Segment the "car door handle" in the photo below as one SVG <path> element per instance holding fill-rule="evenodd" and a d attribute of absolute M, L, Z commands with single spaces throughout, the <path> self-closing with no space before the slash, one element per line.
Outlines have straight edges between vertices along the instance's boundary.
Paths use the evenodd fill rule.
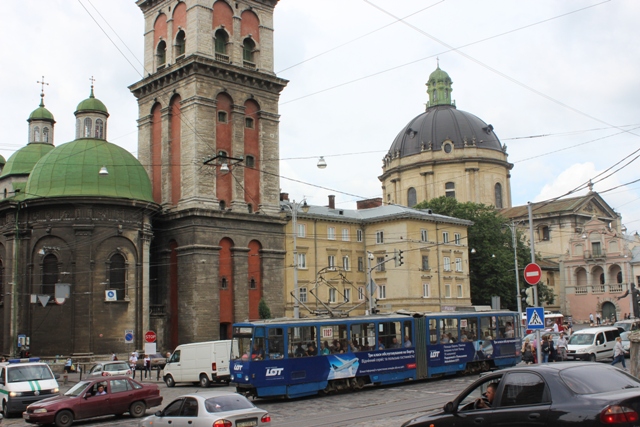
<path fill-rule="evenodd" d="M 484 423 L 484 418 L 482 417 L 477 417 L 474 419 L 474 423 L 476 424 L 480 424 Z"/>
<path fill-rule="evenodd" d="M 192 423 L 191 419 L 189 422 L 188 420 L 188 424 L 192 424 Z"/>
<path fill-rule="evenodd" d="M 529 414 L 528 418 L 532 420 L 540 418 L 540 414 L 538 413 L 532 413 L 530 414 Z"/>

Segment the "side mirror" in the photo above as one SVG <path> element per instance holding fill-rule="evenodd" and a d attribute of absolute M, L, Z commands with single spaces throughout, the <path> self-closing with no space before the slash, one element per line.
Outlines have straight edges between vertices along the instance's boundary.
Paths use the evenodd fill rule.
<path fill-rule="evenodd" d="M 153 414 L 158 417 L 162 417 L 162 411 L 158 411 Z"/>
<path fill-rule="evenodd" d="M 443 409 L 445 413 L 453 413 L 454 411 L 454 407 L 453 402 L 449 402 L 444 405 Z"/>

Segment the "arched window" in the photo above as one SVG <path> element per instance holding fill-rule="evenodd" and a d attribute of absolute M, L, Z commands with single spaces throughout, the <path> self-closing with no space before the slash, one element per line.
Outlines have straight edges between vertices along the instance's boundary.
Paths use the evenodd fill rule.
<path fill-rule="evenodd" d="M 40 128 L 37 126 L 34 127 L 34 132 L 33 141 L 36 142 L 40 142 Z"/>
<path fill-rule="evenodd" d="M 245 117 L 245 127 L 251 129 L 255 128 L 254 127 L 254 119 L 252 118 L 247 117 L 246 119 Z"/>
<path fill-rule="evenodd" d="M 84 132 L 83 137 L 88 138 L 90 138 L 92 133 L 92 120 L 89 118 L 85 118 L 84 123 Z"/>
<path fill-rule="evenodd" d="M 543 226 L 541 229 L 541 240 L 545 241 L 549 241 L 550 239 L 550 230 L 548 226 Z"/>
<path fill-rule="evenodd" d="M 410 207 L 417 205 L 417 196 L 415 188 L 411 187 L 408 189 L 407 196 L 407 206 Z"/>
<path fill-rule="evenodd" d="M 617 283 L 619 284 L 623 283 L 623 280 L 622 271 L 619 271 L 617 274 L 616 279 L 617 277 Z"/>
<path fill-rule="evenodd" d="M 226 57 L 220 58 L 216 55 L 216 59 L 226 59 L 228 62 L 227 51 L 228 36 L 225 30 L 220 29 L 215 32 L 215 53 Z"/>
<path fill-rule="evenodd" d="M 495 186 L 495 207 L 499 209 L 503 208 L 502 189 L 502 187 L 500 183 L 496 183 Z"/>
<path fill-rule="evenodd" d="M 602 285 L 606 284 L 605 283 L 605 274 L 603 273 L 601 273 L 599 277 L 600 282 L 598 282 Z"/>
<path fill-rule="evenodd" d="M 43 142 L 48 143 L 49 141 L 49 129 L 48 127 L 44 127 L 43 130 Z"/>
<path fill-rule="evenodd" d="M 227 123 L 227 119 L 228 115 L 227 112 L 223 111 L 218 111 L 218 122 L 223 123 Z"/>
<path fill-rule="evenodd" d="M 185 32 L 182 30 L 177 33 L 175 43 L 176 57 L 180 56 L 185 54 L 186 45 L 186 41 Z"/>
<path fill-rule="evenodd" d="M 222 277 L 221 280 L 221 289 L 228 289 L 228 282 L 226 277 Z"/>
<path fill-rule="evenodd" d="M 52 254 L 47 254 L 44 258 L 42 264 L 42 294 L 54 296 L 55 292 L 55 285 L 58 281 L 59 272 L 58 261 L 57 257 Z"/>
<path fill-rule="evenodd" d="M 245 166 L 248 167 L 252 168 L 255 167 L 255 159 L 253 156 L 247 155 L 245 159 Z"/>
<path fill-rule="evenodd" d="M 95 131 L 95 138 L 101 139 L 105 139 L 104 136 L 104 123 L 102 119 L 98 119 L 96 120 Z"/>
<path fill-rule="evenodd" d="M 124 256 L 118 253 L 112 256 L 109 261 L 109 288 L 116 290 L 118 300 L 124 300 L 126 296 L 126 265 Z"/>
<path fill-rule="evenodd" d="M 250 289 L 256 289 L 257 287 L 256 281 L 255 278 L 251 278 L 249 286 Z"/>
<path fill-rule="evenodd" d="M 220 200 L 219 203 L 220 210 L 225 210 L 226 208 L 226 202 L 224 200 Z"/>
<path fill-rule="evenodd" d="M 157 59 L 157 65 L 160 66 L 164 65 L 166 61 L 166 42 L 161 40 L 158 44 L 156 53 Z"/>
<path fill-rule="evenodd" d="M 456 196 L 455 193 L 455 183 L 451 182 L 447 182 L 445 185 L 445 196 L 447 197 L 454 198 L 454 200 Z"/>
<path fill-rule="evenodd" d="M 243 45 L 243 59 L 245 63 L 245 66 L 255 66 L 254 61 L 254 55 L 255 43 L 249 38 L 248 38 L 244 40 Z"/>

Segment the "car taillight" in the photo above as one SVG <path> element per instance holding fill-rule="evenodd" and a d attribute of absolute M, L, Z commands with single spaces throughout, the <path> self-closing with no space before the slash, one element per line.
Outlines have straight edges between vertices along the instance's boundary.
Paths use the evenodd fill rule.
<path fill-rule="evenodd" d="M 612 405 L 607 407 L 601 412 L 600 417 L 601 421 L 605 424 L 614 424 L 623 423 L 634 422 L 638 421 L 639 417 L 638 413 L 631 408 L 623 406 L 617 405 Z"/>
<path fill-rule="evenodd" d="M 217 366 L 216 362 L 213 362 L 212 365 L 212 371 L 215 371 L 213 372 L 217 371 Z"/>
<path fill-rule="evenodd" d="M 218 420 L 213 423 L 213 427 L 232 427 L 232 422 L 227 420 Z"/>
<path fill-rule="evenodd" d="M 265 414 L 261 419 L 262 423 L 268 423 L 272 420 L 271 419 L 269 414 Z"/>

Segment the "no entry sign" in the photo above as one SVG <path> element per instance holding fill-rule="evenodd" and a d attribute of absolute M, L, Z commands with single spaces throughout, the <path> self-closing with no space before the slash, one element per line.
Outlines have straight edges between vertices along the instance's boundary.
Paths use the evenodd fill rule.
<path fill-rule="evenodd" d="M 145 341 L 149 343 L 152 343 L 156 341 L 156 333 L 153 331 L 147 331 L 145 334 Z"/>
<path fill-rule="evenodd" d="M 530 263 L 525 267 L 524 272 L 524 278 L 526 282 L 530 285 L 536 285 L 542 279 L 541 269 L 539 265 L 535 263 Z"/>

